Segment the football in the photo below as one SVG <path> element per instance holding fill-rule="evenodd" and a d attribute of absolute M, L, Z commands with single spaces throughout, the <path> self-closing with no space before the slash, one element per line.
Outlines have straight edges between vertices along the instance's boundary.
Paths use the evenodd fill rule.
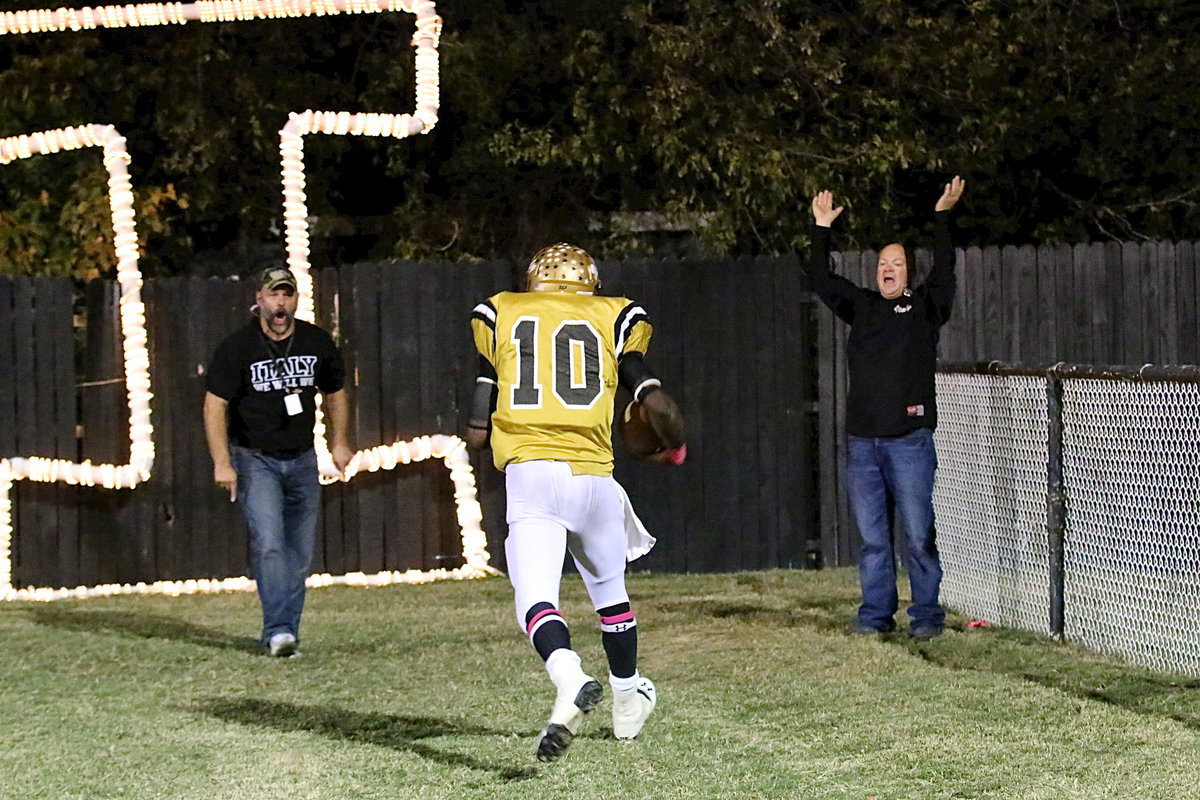
<path fill-rule="evenodd" d="M 623 413 L 618 416 L 618 433 L 625 448 L 632 454 L 638 457 L 644 457 L 658 452 L 664 449 L 664 445 L 647 418 L 644 406 L 640 403 L 633 401 L 626 406 Z"/>

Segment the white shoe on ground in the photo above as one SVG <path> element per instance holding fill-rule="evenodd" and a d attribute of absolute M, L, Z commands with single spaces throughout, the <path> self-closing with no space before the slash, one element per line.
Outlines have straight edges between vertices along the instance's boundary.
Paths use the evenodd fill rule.
<path fill-rule="evenodd" d="M 272 657 L 291 657 L 297 653 L 297 642 L 295 637 L 292 633 L 281 632 L 271 636 L 269 642 L 269 652 Z"/>
<path fill-rule="evenodd" d="M 655 708 L 657 700 L 654 684 L 648 678 L 640 677 L 635 692 L 624 695 L 614 693 L 612 715 L 613 713 L 613 733 L 617 739 L 631 739 L 636 737 Z"/>
<path fill-rule="evenodd" d="M 577 732 L 585 714 L 593 710 L 603 697 L 603 689 L 600 683 L 580 670 L 577 675 L 563 679 L 557 687 L 556 698 L 547 727 L 540 738 L 536 756 L 543 761 L 555 761 L 563 755 Z"/>

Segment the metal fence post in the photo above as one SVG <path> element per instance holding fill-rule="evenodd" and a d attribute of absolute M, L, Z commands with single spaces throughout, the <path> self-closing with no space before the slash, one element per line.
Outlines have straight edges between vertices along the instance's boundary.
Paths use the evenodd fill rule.
<path fill-rule="evenodd" d="M 1063 382 L 1057 371 L 1061 363 L 1047 370 L 1048 447 L 1047 452 L 1047 511 L 1046 518 L 1049 559 L 1049 631 L 1061 641 L 1064 637 L 1065 579 L 1064 544 L 1066 513 L 1063 474 L 1063 442 L 1064 434 L 1063 411 Z"/>

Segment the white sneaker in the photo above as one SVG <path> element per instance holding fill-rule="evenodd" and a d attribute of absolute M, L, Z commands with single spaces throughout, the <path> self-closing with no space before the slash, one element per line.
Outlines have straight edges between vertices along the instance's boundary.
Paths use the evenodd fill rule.
<path fill-rule="evenodd" d="M 654 684 L 648 679 L 643 677 L 639 679 L 635 691 L 627 695 L 614 695 L 612 712 L 613 716 L 613 733 L 617 739 L 631 739 L 636 737 L 655 708 L 657 700 Z"/>
<path fill-rule="evenodd" d="M 291 657 L 297 653 L 297 642 L 295 636 L 290 633 L 283 632 L 272 635 L 269 641 L 269 652 L 272 657 Z"/>
<path fill-rule="evenodd" d="M 577 732 L 585 714 L 593 710 L 603 697 L 603 688 L 599 682 L 579 670 L 578 675 L 564 680 L 557 687 L 556 698 L 547 727 L 540 738 L 536 756 L 543 761 L 555 761 L 563 755 Z"/>

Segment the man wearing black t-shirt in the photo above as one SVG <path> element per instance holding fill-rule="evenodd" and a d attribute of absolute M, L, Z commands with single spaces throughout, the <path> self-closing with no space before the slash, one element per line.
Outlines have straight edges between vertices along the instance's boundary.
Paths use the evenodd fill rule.
<path fill-rule="evenodd" d="M 314 448 L 315 394 L 323 393 L 334 465 L 343 472 L 353 455 L 347 441 L 348 413 L 343 360 L 330 335 L 317 326 L 295 318 L 298 302 L 296 279 L 290 270 L 276 267 L 263 272 L 256 295 L 257 318 L 225 339 L 218 347 L 207 370 L 204 422 L 216 483 L 229 491 L 231 501 L 240 500 L 250 533 L 252 567 L 263 612 L 262 642 L 272 656 L 289 657 L 297 652 L 306 581 L 311 564 L 320 500 L 317 457 Z"/>
<path fill-rule="evenodd" d="M 961 197 L 966 182 L 955 175 L 935 204 L 935 242 L 932 272 L 920 286 L 909 288 L 910 251 L 897 242 L 880 250 L 877 271 L 878 292 L 860 287 L 830 271 L 830 227 L 844 208 L 834 207 L 832 193 L 823 190 L 813 199 L 812 208 L 816 225 L 809 272 L 813 290 L 839 318 L 851 326 L 847 345 L 849 385 L 846 410 L 848 495 L 863 544 L 859 567 L 862 596 L 856 627 L 862 633 L 884 633 L 894 630 L 898 600 L 889 508 L 890 502 L 907 536 L 907 565 L 913 602 L 908 609 L 911 636 L 926 639 L 942 633 L 945 613 L 938 600 L 942 571 L 935 541 L 933 491 L 937 463 L 933 434 L 937 419 L 935 387 L 936 351 L 941 326 L 948 320 L 956 290 L 955 253 L 950 234 L 949 212 Z"/>

